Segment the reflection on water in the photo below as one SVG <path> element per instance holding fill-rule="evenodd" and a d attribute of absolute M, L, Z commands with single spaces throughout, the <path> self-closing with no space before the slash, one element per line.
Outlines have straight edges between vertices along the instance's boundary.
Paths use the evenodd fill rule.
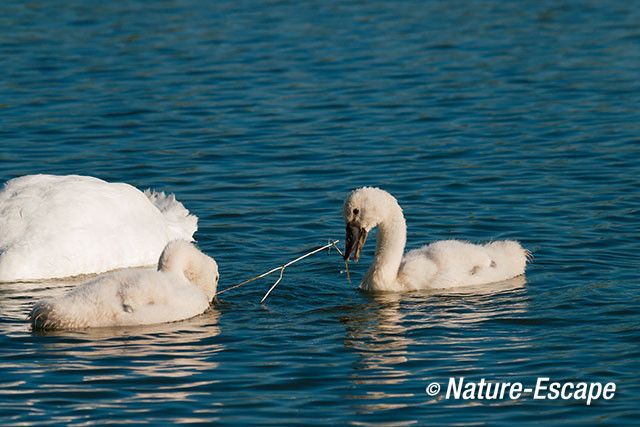
<path fill-rule="evenodd" d="M 388 386 L 415 381 L 416 372 L 412 358 L 417 359 L 414 349 L 424 345 L 424 337 L 427 332 L 428 346 L 446 348 L 442 353 L 447 364 L 475 363 L 485 357 L 484 353 L 492 350 L 483 337 L 475 337 L 467 333 L 457 335 L 456 331 L 482 328 L 482 323 L 496 317 L 511 317 L 524 314 L 528 309 L 524 275 L 505 281 L 488 285 L 442 290 L 426 290 L 407 294 L 399 293 L 384 293 L 367 295 L 368 303 L 355 306 L 353 313 L 342 318 L 348 332 L 343 344 L 360 357 L 353 365 L 350 378 L 359 394 L 344 395 L 348 399 L 354 399 L 367 402 L 353 406 L 360 412 L 371 413 L 410 406 L 413 397 L 424 398 L 423 390 L 416 388 L 411 392 L 392 392 L 400 388 Z M 526 337 L 508 337 L 514 346 L 528 346 Z M 451 347 L 458 347 L 463 351 L 451 352 Z M 501 302 L 508 302 L 507 309 L 503 309 Z M 443 335 L 437 331 L 449 331 Z M 414 336 L 423 337 L 417 341 Z M 431 328 L 435 333 L 428 333 Z"/>
<path fill-rule="evenodd" d="M 4 353 L 0 356 L 0 371 L 8 373 L 0 382 L 0 410 L 21 408 L 22 414 L 31 413 L 31 417 L 43 416 L 37 408 L 57 400 L 63 413 L 78 413 L 87 410 L 117 408 L 133 414 L 144 410 L 144 404 L 163 402 L 170 407 L 178 403 L 193 402 L 209 395 L 211 389 L 217 387 L 219 380 L 216 371 L 219 367 L 218 354 L 226 348 L 217 339 L 220 333 L 218 310 L 211 310 L 195 318 L 181 322 L 147 326 L 115 328 L 97 328 L 79 331 L 38 332 L 38 341 L 30 340 L 22 334 L 13 332 L 14 342 L 31 342 L 27 345 L 16 346 L 16 351 L 11 355 Z M 17 395 L 21 397 L 18 407 L 8 397 Z M 211 419 L 217 408 L 211 406 L 207 418 Z M 18 379 L 28 373 L 29 383 Z"/>
<path fill-rule="evenodd" d="M 266 291 L 257 283 L 223 295 L 226 303 L 194 319 L 166 325 L 44 334 L 33 334 L 25 318 L 36 300 L 68 291 L 76 283 L 0 284 L 0 425 L 166 424 L 183 420 L 245 424 L 477 424 L 637 424 L 639 313 L 638 307 L 638 203 L 640 167 L 639 7 L 628 0 L 574 2 L 325 1 L 275 2 L 194 0 L 105 2 L 31 0 L 7 3 L 0 14 L 0 123 L 0 182 L 30 173 L 83 174 L 173 193 L 198 219 L 197 244 L 220 265 L 222 289 L 268 270 L 326 240 L 343 236 L 342 201 L 351 189 L 365 185 L 381 186 L 397 197 L 407 217 L 409 244 L 455 238 L 479 242 L 513 238 L 535 253 L 536 260 L 527 271 L 527 284 L 492 291 L 463 289 L 395 295 L 353 294 L 343 277 L 335 277 L 338 259 L 310 259 L 292 269 L 263 307 L 257 303 Z M 587 408 L 564 402 L 510 402 L 497 410 L 490 405 L 441 401 L 426 397 L 424 386 L 454 376 L 528 381 L 542 375 L 563 379 L 616 381 L 622 392 L 610 401 Z M 353 277 L 362 277 L 367 265 L 353 265 Z"/>
<path fill-rule="evenodd" d="M 218 354 L 226 348 L 217 339 L 220 333 L 218 322 L 221 314 L 214 308 L 199 316 L 185 321 L 154 325 L 90 329 L 69 331 L 31 331 L 27 318 L 33 304 L 42 298 L 55 297 L 84 282 L 86 278 L 29 283 L 4 283 L 0 289 L 0 303 L 7 327 L 5 331 L 6 339 L 14 344 L 13 351 L 0 353 L 0 371 L 8 373 L 0 382 L 0 411 L 10 408 L 16 409 L 9 396 L 21 396 L 19 408 L 35 417 L 39 416 L 38 406 L 54 400 L 59 402 L 71 412 L 104 408 L 124 408 L 146 403 L 162 401 L 167 403 L 196 401 L 219 382 L 214 372 L 219 368 Z M 20 379 L 26 373 L 30 382 Z M 91 404 L 82 403 L 85 398 L 91 400 Z"/>
<path fill-rule="evenodd" d="M 394 370 L 393 365 L 406 362 L 406 348 L 414 342 L 405 336 L 406 328 L 402 322 L 405 316 L 400 307 L 401 294 L 392 294 L 372 297 L 372 303 L 360 307 L 361 313 L 345 321 L 349 333 L 343 344 L 356 351 L 361 356 L 361 360 L 355 365 L 356 373 L 351 375 L 355 383 L 375 383 L 380 382 L 390 384 L 401 382 L 408 372 Z M 368 378 L 367 371 L 375 371 L 376 375 L 374 379 Z"/>
<path fill-rule="evenodd" d="M 0 313 L 0 317 L 8 323 L 4 333 L 23 332 L 30 330 L 30 326 L 28 322 L 28 316 L 35 304 L 42 299 L 52 297 L 56 297 L 62 295 L 71 289 L 85 282 L 90 277 L 88 276 L 74 278 L 57 280 L 48 280 L 33 282 L 0 283 L 0 306 L 2 310 Z"/>
<path fill-rule="evenodd" d="M 390 392 L 389 385 L 397 384 L 407 381 L 411 376 L 411 372 L 402 368 L 402 364 L 407 361 L 407 348 L 416 342 L 406 336 L 406 326 L 402 323 L 405 315 L 401 309 L 400 302 L 403 297 L 399 294 L 386 294 L 372 297 L 371 304 L 356 306 L 356 313 L 351 317 L 343 319 L 348 332 L 343 344 L 360 356 L 355 363 L 349 376 L 351 382 L 359 387 L 355 387 L 356 394 L 344 395 L 345 399 L 352 399 L 365 402 L 353 404 L 353 408 L 359 412 L 370 413 L 382 410 L 399 409 L 406 407 L 408 398 L 412 397 L 414 393 L 402 393 Z"/>

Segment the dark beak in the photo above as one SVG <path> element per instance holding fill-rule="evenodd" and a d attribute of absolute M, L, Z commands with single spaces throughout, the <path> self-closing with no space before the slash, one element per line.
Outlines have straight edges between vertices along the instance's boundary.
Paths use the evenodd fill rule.
<path fill-rule="evenodd" d="M 353 222 L 351 222 L 346 225 L 346 237 L 344 257 L 345 260 L 348 261 L 352 252 L 354 252 L 354 262 L 358 262 L 362 249 L 367 237 L 367 231 L 357 225 Z"/>

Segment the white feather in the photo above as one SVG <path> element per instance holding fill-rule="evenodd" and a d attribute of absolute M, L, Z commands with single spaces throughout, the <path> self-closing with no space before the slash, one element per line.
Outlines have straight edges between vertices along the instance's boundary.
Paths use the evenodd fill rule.
<path fill-rule="evenodd" d="M 501 241 L 480 245 L 453 240 L 439 241 L 409 252 L 403 256 L 406 239 L 406 224 L 402 211 L 395 198 L 385 191 L 377 188 L 365 187 L 353 191 L 345 201 L 343 211 L 344 222 L 354 224 L 368 232 L 375 227 L 379 227 L 374 260 L 360 283 L 360 289 L 375 291 L 403 291 L 430 288 L 446 288 L 478 285 L 503 281 L 524 274 L 527 261 L 530 255 L 518 242 L 509 240 Z"/>
<path fill-rule="evenodd" d="M 33 329 L 71 329 L 112 326 L 141 325 L 177 321 L 193 317 L 205 311 L 216 292 L 219 276 L 216 262 L 186 241 L 176 240 L 168 244 L 162 254 L 158 263 L 158 270 L 148 269 L 137 269 L 116 271 L 97 277 L 62 296 L 41 301 L 34 308 L 30 316 Z"/>
<path fill-rule="evenodd" d="M 166 244 L 173 239 L 191 240 L 197 228 L 197 218 L 189 213 L 173 196 L 148 191 L 143 193 L 131 185 L 120 183 L 109 183 L 93 177 L 77 176 L 30 175 L 8 181 L 0 192 L 0 282 L 47 279 L 97 273 L 122 268 L 153 265 Z"/>

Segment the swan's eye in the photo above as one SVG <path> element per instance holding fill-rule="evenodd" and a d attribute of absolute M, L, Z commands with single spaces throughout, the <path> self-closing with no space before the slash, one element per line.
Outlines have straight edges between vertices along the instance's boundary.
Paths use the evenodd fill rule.
<path fill-rule="evenodd" d="M 353 211 L 353 214 L 356 215 L 359 213 L 359 209 L 355 208 Z"/>

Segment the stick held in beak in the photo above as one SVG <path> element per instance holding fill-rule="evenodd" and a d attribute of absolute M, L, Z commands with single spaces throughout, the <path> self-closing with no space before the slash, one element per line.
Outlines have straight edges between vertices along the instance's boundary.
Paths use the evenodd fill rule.
<path fill-rule="evenodd" d="M 354 262 L 358 262 L 361 252 L 363 246 L 366 240 L 367 236 L 367 231 L 356 224 L 351 222 L 347 224 L 346 229 L 345 249 L 344 258 L 347 262 L 348 261 L 352 252 L 354 252 Z"/>

